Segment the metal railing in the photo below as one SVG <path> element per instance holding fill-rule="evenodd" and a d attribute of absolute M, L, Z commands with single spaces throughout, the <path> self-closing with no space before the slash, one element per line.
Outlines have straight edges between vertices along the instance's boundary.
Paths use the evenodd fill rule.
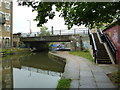
<path fill-rule="evenodd" d="M 104 42 L 104 35 L 101 29 L 98 29 L 97 31 L 100 37 L 102 42 Z"/>
<path fill-rule="evenodd" d="M 101 38 L 102 35 L 103 37 L 103 33 L 101 29 L 99 29 L 97 30 Z"/>
<path fill-rule="evenodd" d="M 79 28 L 78 29 L 74 29 L 68 30 L 67 29 L 63 30 L 54 30 L 54 35 L 74 35 L 78 34 L 83 35 L 87 35 L 88 33 L 88 29 L 84 28 L 80 28 L 82 29 Z"/>
<path fill-rule="evenodd" d="M 43 36 L 48 36 L 61 35 L 79 35 L 84 36 L 88 35 L 88 29 L 86 28 L 75 28 L 77 29 L 66 30 L 68 29 L 60 30 L 52 30 L 54 31 L 50 30 L 52 31 L 48 30 L 45 32 L 49 32 L 49 35 L 47 34 Z M 41 32 L 33 32 L 31 33 L 22 33 L 21 36 L 24 37 L 39 37 L 41 34 Z"/>
<path fill-rule="evenodd" d="M 103 43 L 104 41 L 107 45 L 115 60 L 116 57 L 116 52 L 117 50 L 115 46 L 111 40 L 110 39 L 108 35 L 107 34 L 103 34 L 101 30 L 99 28 L 98 32 Z M 117 61 L 115 61 L 115 62 L 116 62 Z"/>
<path fill-rule="evenodd" d="M 98 52 L 97 48 L 94 37 L 90 30 L 88 30 L 88 34 L 90 39 L 90 45 L 92 45 L 93 50 L 93 54 L 95 62 L 96 64 L 97 58 L 97 52 Z"/>
<path fill-rule="evenodd" d="M 116 52 L 117 50 L 115 46 L 112 42 L 107 34 L 104 34 L 105 41 L 108 47 L 109 47 L 112 54 L 114 58 L 115 59 L 116 59 Z M 113 61 L 115 62 L 117 61 Z"/>

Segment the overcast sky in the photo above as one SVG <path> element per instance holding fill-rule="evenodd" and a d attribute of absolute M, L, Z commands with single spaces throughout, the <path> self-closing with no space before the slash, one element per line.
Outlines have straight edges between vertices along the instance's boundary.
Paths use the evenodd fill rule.
<path fill-rule="evenodd" d="M 13 0 L 13 33 L 23 32 L 24 33 L 29 32 L 29 24 L 30 22 L 27 20 L 31 20 L 31 25 L 32 32 L 35 32 L 40 31 L 38 27 L 37 26 L 37 22 L 32 20 L 35 19 L 35 18 L 37 14 L 36 12 L 32 12 L 32 8 L 29 7 L 29 8 L 25 6 L 18 6 L 16 1 L 18 0 Z M 68 29 L 67 28 L 66 24 L 65 26 L 64 23 L 64 19 L 60 17 L 58 17 L 59 13 L 57 12 L 56 11 L 56 15 L 53 20 L 50 20 L 44 25 L 47 26 L 49 30 L 51 30 L 51 26 L 55 27 L 54 28 L 54 30 Z M 78 26 L 73 26 L 73 28 L 82 28 L 85 26 L 76 27 Z"/>

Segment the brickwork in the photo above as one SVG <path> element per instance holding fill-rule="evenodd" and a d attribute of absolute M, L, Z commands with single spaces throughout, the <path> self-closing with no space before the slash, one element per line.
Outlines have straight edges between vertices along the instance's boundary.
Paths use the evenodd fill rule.
<path fill-rule="evenodd" d="M 1 40 L 0 47 L 4 48 L 8 48 L 12 46 L 12 15 L 13 17 L 12 12 L 12 4 L 13 6 L 12 0 L 1 0 L 0 5 L 0 21 L 1 19 L 0 24 L 0 40 L 1 38 L 0 42 Z"/>

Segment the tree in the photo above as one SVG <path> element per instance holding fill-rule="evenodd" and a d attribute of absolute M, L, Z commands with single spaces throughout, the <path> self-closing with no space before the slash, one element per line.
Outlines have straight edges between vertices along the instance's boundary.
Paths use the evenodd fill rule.
<path fill-rule="evenodd" d="M 41 26 L 49 20 L 47 19 L 53 19 L 55 15 L 55 11 L 52 10 L 52 6 L 55 5 L 56 7 L 56 11 L 61 12 L 59 16 L 64 18 L 66 26 L 67 25 L 68 25 L 68 29 L 70 29 L 73 25 L 77 25 L 79 26 L 83 24 L 86 26 L 87 26 L 91 28 L 96 27 L 100 27 L 103 23 L 108 24 L 110 24 L 120 19 L 120 2 L 34 2 L 36 1 L 32 2 L 19 2 L 22 0 L 18 1 L 19 5 L 23 5 L 24 7 L 24 5 L 31 6 L 33 9 L 33 11 L 37 11 L 38 15 L 37 15 L 35 20 L 40 22 L 36 25 Z"/>
<path fill-rule="evenodd" d="M 40 34 L 38 35 L 43 36 L 49 36 L 51 34 L 47 31 L 45 30 L 49 29 L 45 26 L 42 26 L 40 29 Z"/>

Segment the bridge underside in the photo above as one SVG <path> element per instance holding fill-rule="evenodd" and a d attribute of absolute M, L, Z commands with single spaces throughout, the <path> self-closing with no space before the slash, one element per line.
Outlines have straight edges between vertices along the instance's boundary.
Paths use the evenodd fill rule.
<path fill-rule="evenodd" d="M 46 41 L 22 41 L 25 43 L 41 43 L 48 42 L 46 43 L 53 42 L 70 42 L 72 40 L 50 40 L 52 41 L 48 40 L 44 40 Z"/>
<path fill-rule="evenodd" d="M 24 42 L 24 43 L 27 48 L 35 49 L 39 51 L 45 50 L 49 50 L 49 43 L 47 42 L 41 42 L 33 41 L 31 42 L 28 41 Z"/>
<path fill-rule="evenodd" d="M 32 48 L 33 50 L 33 48 L 40 51 L 45 50 L 49 50 L 49 43 L 52 42 L 54 41 L 23 41 L 25 42 L 23 42 L 27 48 Z M 62 41 L 58 40 L 60 41 L 55 41 L 53 42 L 70 42 L 70 40 L 60 40 Z"/>

